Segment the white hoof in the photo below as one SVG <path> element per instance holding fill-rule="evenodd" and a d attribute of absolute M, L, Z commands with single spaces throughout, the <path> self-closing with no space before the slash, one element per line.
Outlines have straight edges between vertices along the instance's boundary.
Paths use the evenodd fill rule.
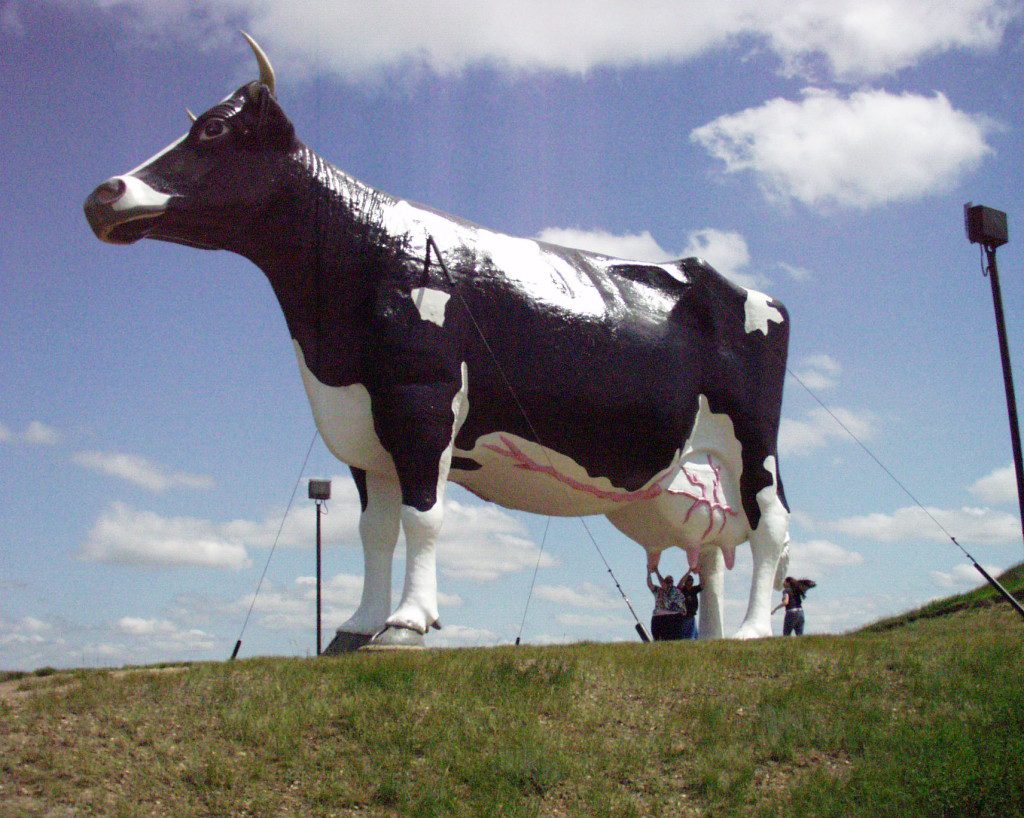
<path fill-rule="evenodd" d="M 766 626 L 748 622 L 744 622 L 734 635 L 733 638 L 738 639 L 752 639 L 768 637 L 772 636 L 770 623 Z"/>
<path fill-rule="evenodd" d="M 423 634 L 427 632 L 433 623 L 437 621 L 437 616 L 430 617 L 424 609 L 416 605 L 408 604 L 400 606 L 386 621 L 385 627 L 406 629 Z"/>

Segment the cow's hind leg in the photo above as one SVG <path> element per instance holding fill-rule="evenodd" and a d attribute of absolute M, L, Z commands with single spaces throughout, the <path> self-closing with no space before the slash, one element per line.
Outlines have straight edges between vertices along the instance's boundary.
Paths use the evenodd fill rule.
<path fill-rule="evenodd" d="M 393 555 L 399 533 L 401 502 L 400 486 L 396 478 L 372 474 L 353 468 L 352 473 L 359 492 L 362 510 L 359 526 L 364 555 L 364 580 L 360 604 L 351 617 L 338 628 L 337 635 L 326 652 L 333 653 L 357 648 L 369 642 L 371 637 L 383 629 L 391 608 L 391 584 Z"/>
<path fill-rule="evenodd" d="M 771 622 L 771 597 L 780 561 L 786 552 L 789 539 L 788 528 L 789 513 L 779 491 L 779 483 L 775 457 L 767 456 L 762 467 L 771 474 L 772 483 L 756 493 L 756 501 L 761 515 L 757 526 L 750 536 L 753 564 L 752 587 L 746 615 L 735 637 L 740 638 L 758 638 L 772 635 Z"/>
<path fill-rule="evenodd" d="M 698 632 L 700 639 L 717 639 L 723 637 L 724 601 L 724 584 L 725 562 L 722 550 L 719 546 L 713 545 L 701 549 L 699 559 L 701 592 L 700 596 Z"/>

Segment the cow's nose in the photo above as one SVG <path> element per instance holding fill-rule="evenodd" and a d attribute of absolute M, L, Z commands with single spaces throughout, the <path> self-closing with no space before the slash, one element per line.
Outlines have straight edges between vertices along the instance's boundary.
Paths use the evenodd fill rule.
<path fill-rule="evenodd" d="M 124 194 L 127 188 L 125 182 L 119 178 L 113 178 L 103 183 L 96 188 L 91 197 L 97 204 L 109 206 L 119 200 Z"/>

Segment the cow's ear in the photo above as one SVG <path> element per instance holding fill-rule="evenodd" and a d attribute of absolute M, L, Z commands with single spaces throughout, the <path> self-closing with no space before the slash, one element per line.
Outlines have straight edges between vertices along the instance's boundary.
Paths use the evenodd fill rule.
<path fill-rule="evenodd" d="M 253 130 L 260 143 L 276 149 L 286 150 L 291 148 L 295 139 L 294 127 L 276 100 L 265 85 L 257 82 L 251 84 L 247 91 L 254 114 Z"/>

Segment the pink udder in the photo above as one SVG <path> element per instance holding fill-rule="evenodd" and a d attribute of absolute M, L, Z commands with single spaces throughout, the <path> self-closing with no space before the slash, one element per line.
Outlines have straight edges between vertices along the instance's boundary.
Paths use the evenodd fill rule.
<path fill-rule="evenodd" d="M 722 516 L 716 533 L 720 534 L 724 528 L 728 518 L 738 516 L 739 512 L 731 508 L 724 498 L 721 481 L 721 467 L 715 464 L 708 454 L 708 464 L 712 471 L 713 477 L 710 486 L 706 485 L 697 474 L 691 473 L 684 464 L 682 472 L 694 490 L 668 490 L 670 494 L 684 496 L 694 501 L 683 520 L 687 523 L 698 508 L 706 508 L 709 515 L 709 522 L 700 540 L 705 541 L 715 528 L 717 512 Z"/>

